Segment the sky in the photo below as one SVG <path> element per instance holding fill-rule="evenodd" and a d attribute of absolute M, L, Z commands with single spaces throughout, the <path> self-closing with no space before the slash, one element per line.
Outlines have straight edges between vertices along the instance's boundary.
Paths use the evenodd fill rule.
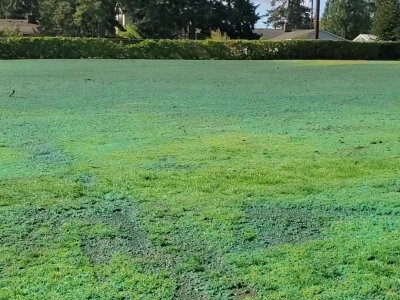
<path fill-rule="evenodd" d="M 253 0 L 253 2 L 257 5 L 259 5 L 258 12 L 260 15 L 264 15 L 266 12 L 270 7 L 270 0 Z M 264 28 L 267 26 L 262 22 L 266 19 L 264 18 L 257 23 L 256 27 L 259 28 Z M 321 0 L 321 15 L 322 15 L 325 5 L 326 0 Z M 306 4 L 308 1 L 309 0 L 306 0 Z"/>

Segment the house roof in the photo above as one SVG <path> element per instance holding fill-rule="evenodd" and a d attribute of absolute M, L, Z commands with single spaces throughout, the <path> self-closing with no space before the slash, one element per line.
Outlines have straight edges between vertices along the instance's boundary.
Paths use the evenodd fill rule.
<path fill-rule="evenodd" d="M 353 41 L 360 41 L 358 42 L 366 41 L 364 42 L 374 41 L 378 40 L 378 37 L 374 35 L 370 34 L 360 34 L 360 35 L 356 37 Z"/>
<path fill-rule="evenodd" d="M 290 32 L 285 33 L 281 35 L 271 39 L 273 40 L 311 40 L 315 39 L 315 30 L 311 29 L 309 30 L 297 30 Z M 320 30 L 319 33 L 319 40 L 323 40 L 344 41 L 345 39 L 324 30 Z"/>
<path fill-rule="evenodd" d="M 253 32 L 255 32 L 262 35 L 261 39 L 272 40 L 276 41 L 285 40 L 313 40 L 315 37 L 315 30 L 311 29 L 301 30 L 296 30 L 289 32 L 285 32 L 284 30 L 272 29 L 257 29 Z M 320 40 L 344 41 L 345 39 L 324 30 L 320 30 Z"/>
<path fill-rule="evenodd" d="M 0 19 L 0 32 L 5 31 L 3 30 L 8 30 L 20 32 L 22 35 L 26 36 L 30 36 L 39 35 L 39 31 L 38 26 L 37 24 L 28 23 L 28 21 L 26 20 L 12 19 Z"/>
<path fill-rule="evenodd" d="M 254 30 L 254 33 L 261 35 L 261 39 L 266 40 L 268 40 L 276 37 L 285 33 L 285 30 L 275 29 L 264 28 L 266 29 L 260 28 Z"/>

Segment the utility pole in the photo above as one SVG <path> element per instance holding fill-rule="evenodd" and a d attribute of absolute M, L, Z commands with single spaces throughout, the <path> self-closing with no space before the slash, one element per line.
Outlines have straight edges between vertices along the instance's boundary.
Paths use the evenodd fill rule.
<path fill-rule="evenodd" d="M 320 0 L 316 0 L 316 5 L 315 22 L 315 39 L 318 40 L 319 38 L 320 21 Z"/>
<path fill-rule="evenodd" d="M 291 25 L 289 20 L 291 16 L 291 0 L 288 0 L 287 3 L 287 11 L 285 25 L 285 29 L 284 27 L 285 32 L 287 31 L 291 31 Z"/>
<path fill-rule="evenodd" d="M 313 29 L 314 27 L 314 0 L 311 0 L 310 2 L 311 6 L 310 15 L 310 29 Z"/>

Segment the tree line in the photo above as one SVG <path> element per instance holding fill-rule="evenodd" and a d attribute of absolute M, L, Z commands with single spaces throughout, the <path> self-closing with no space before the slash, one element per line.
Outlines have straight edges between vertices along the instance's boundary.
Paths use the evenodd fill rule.
<path fill-rule="evenodd" d="M 129 15 L 136 31 L 142 38 L 177 38 L 184 35 L 191 39 L 209 37 L 212 31 L 218 30 L 232 39 L 256 39 L 260 37 L 252 31 L 260 18 L 257 12 L 257 6 L 253 4 L 252 0 L 103 0 L 0 0 L 0 18 L 24 18 L 28 15 L 39 21 L 40 27 L 43 34 L 53 36 L 70 36 L 97 37 L 114 36 L 117 27 L 120 32 L 125 30 L 117 21 L 115 16 L 120 9 L 130 12 Z M 347 39 L 354 39 L 359 33 L 372 33 L 376 35 L 382 40 L 400 40 L 400 0 L 327 0 L 322 20 L 322 28 L 328 31 Z M 311 8 L 306 6 L 304 0 L 271 0 L 271 8 L 267 13 L 267 24 L 275 28 L 288 27 L 292 29 L 302 29 L 313 28 L 313 21 Z"/>
<path fill-rule="evenodd" d="M 373 33 L 382 40 L 391 41 L 400 40 L 400 0 L 327 0 L 325 9 L 322 19 L 322 28 L 346 39 L 352 40 L 361 33 Z M 313 28 L 313 23 L 311 9 L 305 5 L 305 0 L 271 0 L 272 7 L 267 14 L 267 24 L 271 25 L 276 28 L 282 28 L 284 24 L 293 29 L 298 29 Z"/>
<path fill-rule="evenodd" d="M 0 0 L 0 18 L 23 18 L 28 14 L 39 21 L 41 32 L 46 35 L 69 36 L 102 37 L 115 35 L 115 29 L 125 30 L 117 21 L 115 16 L 120 9 L 128 11 L 134 25 L 142 38 L 175 38 L 186 34 L 190 39 L 208 37 L 213 30 L 217 30 L 233 39 L 258 39 L 258 35 L 253 33 L 254 27 L 260 17 L 257 13 L 257 6 L 250 0 L 124 0 L 120 1 L 114 0 Z"/>

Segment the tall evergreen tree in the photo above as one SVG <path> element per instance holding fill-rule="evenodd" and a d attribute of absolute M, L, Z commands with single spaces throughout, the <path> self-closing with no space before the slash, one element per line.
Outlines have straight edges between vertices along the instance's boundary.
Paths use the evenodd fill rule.
<path fill-rule="evenodd" d="M 209 36 L 210 30 L 216 25 L 211 22 L 213 11 L 213 3 L 209 0 L 181 0 L 179 7 L 180 12 L 177 16 L 177 23 L 179 27 L 181 32 L 187 33 L 190 39 L 194 39 L 198 37 L 196 33 L 200 34 L 200 37 L 205 36 Z"/>
<path fill-rule="evenodd" d="M 397 0 L 376 0 L 376 8 L 374 16 L 373 27 L 373 33 L 379 37 L 379 39 L 389 41 L 400 40 L 400 2 Z"/>
<path fill-rule="evenodd" d="M 370 0 L 328 0 L 326 3 L 326 7 L 323 15 L 322 24 L 322 28 L 328 31 L 347 39 L 353 39 L 361 33 L 369 33 L 371 30 L 371 21 L 373 2 Z"/>
<path fill-rule="evenodd" d="M 307 29 L 311 27 L 311 21 L 310 16 L 311 12 L 309 7 L 305 6 L 305 0 L 271 0 L 272 9 L 267 12 L 267 24 L 271 25 L 275 28 L 282 28 L 286 25 L 292 29 Z"/>
<path fill-rule="evenodd" d="M 180 5 L 183 1 L 175 1 L 170 3 L 160 0 L 131 0 L 126 2 L 127 9 L 131 12 L 134 24 L 138 27 L 141 35 L 146 38 L 173 38 L 180 34 L 178 20 L 182 10 Z"/>
<path fill-rule="evenodd" d="M 219 29 L 233 39 L 257 39 L 261 36 L 253 32 L 255 25 L 260 18 L 256 11 L 257 7 L 251 1 L 247 0 L 232 0 L 227 2 L 224 8 L 222 16 L 217 14 L 216 17 L 216 21 L 212 29 Z"/>

